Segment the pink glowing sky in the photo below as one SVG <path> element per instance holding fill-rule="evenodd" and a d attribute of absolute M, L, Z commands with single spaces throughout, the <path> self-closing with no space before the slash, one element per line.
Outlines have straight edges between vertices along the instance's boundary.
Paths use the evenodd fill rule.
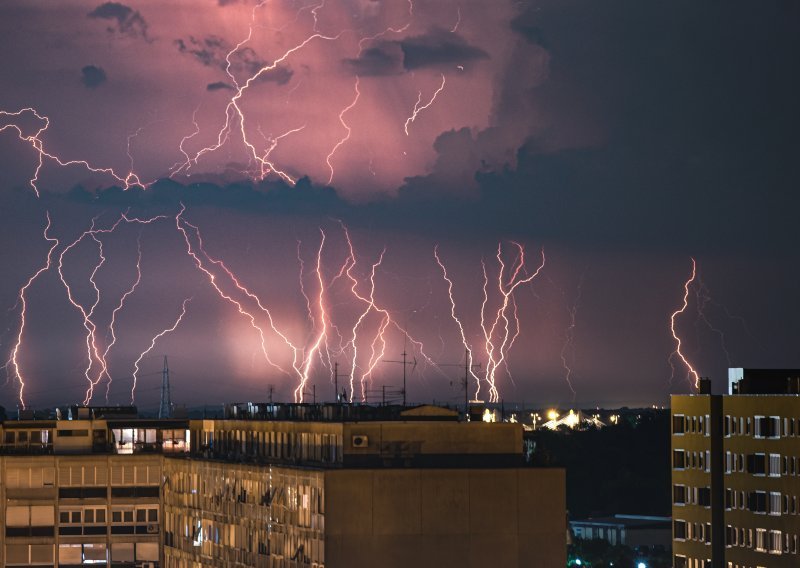
<path fill-rule="evenodd" d="M 465 351 L 433 251 L 437 245 L 454 284 L 457 312 L 484 373 L 489 358 L 482 338 L 483 260 L 491 283 L 497 278 L 496 250 L 499 242 L 508 267 L 515 262 L 516 241 L 528 251 L 527 275 L 536 269 L 543 246 L 548 260 L 541 274 L 513 294 L 522 331 L 496 375 L 502 399 L 547 404 L 611 404 L 664 403 L 669 393 L 690 390 L 685 368 L 670 369 L 669 316 L 681 303 L 693 256 L 705 287 L 693 289 L 679 326 L 688 358 L 721 389 L 727 365 L 792 368 L 795 364 L 798 261 L 793 228 L 796 223 L 797 77 L 788 73 L 799 40 L 791 25 L 794 7 L 750 9 L 737 0 L 725 12 L 684 0 L 671 5 L 575 0 L 487 1 L 240 1 L 206 0 L 114 2 L 6 0 L 0 4 L 0 258 L 1 351 L 12 354 L 20 330 L 20 289 L 45 260 L 48 244 L 41 235 L 48 211 L 62 248 L 95 222 L 105 228 L 127 210 L 137 217 L 169 216 L 169 221 L 145 227 L 125 227 L 101 240 L 109 257 L 96 276 L 103 293 L 95 315 L 105 345 L 111 311 L 135 275 L 136 243 L 141 233 L 143 281 L 118 319 L 118 342 L 107 359 L 118 386 L 111 389 L 110 403 L 127 403 L 133 363 L 157 332 L 171 325 L 190 296 L 185 321 L 143 360 L 142 405 L 155 404 L 160 356 L 169 353 L 177 399 L 191 404 L 231 399 L 264 399 L 271 383 L 280 398 L 291 401 L 297 378 L 277 371 L 265 360 L 254 326 L 216 293 L 188 255 L 174 219 L 183 202 L 187 219 L 201 228 L 210 254 L 223 260 L 273 312 L 281 330 L 305 353 L 313 347 L 319 323 L 299 289 L 298 240 L 309 294 L 316 293 L 312 271 L 322 229 L 328 235 L 322 259 L 335 353 L 362 308 L 338 273 L 348 254 L 340 221 L 350 228 L 358 260 L 353 272 L 366 287 L 370 266 L 387 250 L 376 272 L 375 301 L 424 346 L 431 361 L 448 364 L 461 362 Z M 85 392 L 85 328 L 53 269 L 32 284 L 26 299 L 29 312 L 19 357 L 34 407 L 82 400 Z M 458 367 L 428 365 L 420 348 L 392 326 L 386 332 L 386 359 L 397 359 L 405 347 L 419 361 L 409 383 L 409 400 L 460 402 Z M 88 239 L 68 254 L 63 273 L 81 304 L 92 305 L 94 291 L 89 278 L 98 262 L 97 244 Z M 328 362 L 351 360 L 352 346 L 337 355 L 317 355 L 309 379 L 322 399 L 333 397 Z M 400 366 L 382 363 L 374 369 L 371 388 L 399 384 Z M 12 364 L 0 395 L 0 405 L 15 406 L 20 384 Z M 371 313 L 359 346 L 362 370 L 381 318 Z M 293 354 L 272 335 L 267 342 L 276 363 L 290 368 Z M 86 160 L 65 168 L 46 158 L 33 188 L 39 148 L 63 161 Z M 25 108 L 33 108 L 51 124 L 35 141 L 22 139 L 45 125 Z"/>

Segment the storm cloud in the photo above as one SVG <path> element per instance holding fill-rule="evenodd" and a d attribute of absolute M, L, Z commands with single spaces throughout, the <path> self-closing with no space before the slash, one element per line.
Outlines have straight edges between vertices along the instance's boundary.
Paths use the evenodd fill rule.
<path fill-rule="evenodd" d="M 135 38 L 140 38 L 150 41 L 148 34 L 148 24 L 139 12 L 123 4 L 115 2 L 107 2 L 98 6 L 87 15 L 89 18 L 105 20 L 114 23 L 106 29 L 111 33 L 115 33 Z"/>
<path fill-rule="evenodd" d="M 81 82 L 88 88 L 93 89 L 98 87 L 107 81 L 107 75 L 103 68 L 93 65 L 83 66 L 81 73 Z"/>

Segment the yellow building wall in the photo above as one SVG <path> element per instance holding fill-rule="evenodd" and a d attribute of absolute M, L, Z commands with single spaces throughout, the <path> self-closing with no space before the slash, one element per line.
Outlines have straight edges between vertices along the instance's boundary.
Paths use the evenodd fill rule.
<path fill-rule="evenodd" d="M 565 478 L 563 469 L 375 469 L 326 471 L 326 564 L 329 568 L 392 567 L 412 567 L 416 568 L 449 566 L 482 567 L 487 566 L 561 568 L 566 564 Z"/>

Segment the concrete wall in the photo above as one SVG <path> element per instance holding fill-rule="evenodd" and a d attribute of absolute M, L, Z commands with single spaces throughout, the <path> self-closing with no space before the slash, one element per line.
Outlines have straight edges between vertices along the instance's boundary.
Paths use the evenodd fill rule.
<path fill-rule="evenodd" d="M 562 469 L 375 469 L 326 471 L 326 564 L 327 568 L 394 567 L 412 567 L 416 568 L 449 566 L 482 567 L 486 566 L 560 568 L 566 564 L 565 476 Z"/>

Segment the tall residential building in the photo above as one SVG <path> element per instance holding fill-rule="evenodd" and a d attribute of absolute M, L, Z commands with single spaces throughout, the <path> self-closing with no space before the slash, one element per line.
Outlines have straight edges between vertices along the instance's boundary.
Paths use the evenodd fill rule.
<path fill-rule="evenodd" d="M 0 425 L 0 496 L 4 505 L 2 557 L 3 566 L 115 566 L 136 568 L 222 566 L 292 567 L 346 567 L 535 566 L 561 568 L 566 562 L 565 478 L 563 470 L 532 468 L 525 464 L 521 425 L 459 421 L 458 413 L 435 407 L 412 408 L 329 405 L 229 405 L 224 419 L 141 419 L 123 409 L 75 407 L 53 420 L 9 420 Z"/>
<path fill-rule="evenodd" d="M 712 395 L 708 379 L 701 380 L 698 395 L 672 395 L 672 479 L 674 568 L 775 568 L 800 566 L 798 538 L 800 534 L 800 512 L 798 505 L 800 490 L 800 370 L 748 369 L 729 369 L 728 395 Z"/>

